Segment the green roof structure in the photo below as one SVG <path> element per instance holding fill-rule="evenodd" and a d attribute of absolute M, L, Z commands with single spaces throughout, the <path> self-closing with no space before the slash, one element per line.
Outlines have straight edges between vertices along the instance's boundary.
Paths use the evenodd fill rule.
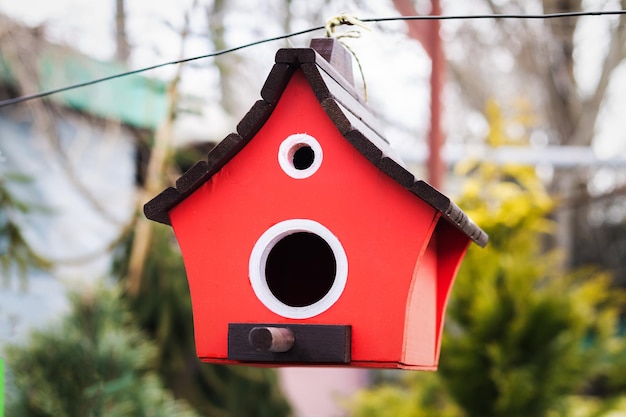
<path fill-rule="evenodd" d="M 137 75 L 131 75 L 60 93 L 49 96 L 49 100 L 57 104 L 104 119 L 118 120 L 125 124 L 139 128 L 156 129 L 166 115 L 167 107 L 166 83 Z M 39 57 L 35 59 L 40 92 L 89 81 L 125 72 L 127 68 L 116 62 L 106 62 L 97 60 L 69 48 L 47 43 Z M 15 84 L 15 78 L 10 63 L 0 52 L 0 83 Z"/>

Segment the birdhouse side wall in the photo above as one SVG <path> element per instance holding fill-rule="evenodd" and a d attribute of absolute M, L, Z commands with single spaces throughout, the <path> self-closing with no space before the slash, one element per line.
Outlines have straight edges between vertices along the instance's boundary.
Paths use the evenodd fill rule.
<path fill-rule="evenodd" d="M 404 334 L 404 343 L 402 363 L 407 367 L 416 366 L 429 369 L 436 369 L 436 359 L 435 354 L 437 338 L 436 332 L 437 324 L 437 295 L 438 287 L 437 236 L 433 235 L 428 246 L 416 263 L 414 274 L 410 289 L 409 296 L 406 306 L 406 318 Z"/>
<path fill-rule="evenodd" d="M 416 367 L 423 370 L 425 365 L 433 370 L 437 369 L 441 346 L 441 339 L 443 332 L 447 303 L 452 290 L 454 281 L 463 258 L 471 242 L 468 236 L 458 230 L 441 217 L 426 250 L 416 265 L 415 273 L 407 306 L 407 315 L 403 356 L 404 367 L 410 369 Z"/>
<path fill-rule="evenodd" d="M 463 259 L 471 243 L 470 238 L 446 221 L 440 221 L 435 231 L 435 235 L 437 238 L 437 265 L 438 275 L 436 330 L 436 340 L 435 361 L 438 362 L 441 348 L 441 342 L 444 326 L 446 309 L 449 298 L 452 292 L 454 282 Z"/>

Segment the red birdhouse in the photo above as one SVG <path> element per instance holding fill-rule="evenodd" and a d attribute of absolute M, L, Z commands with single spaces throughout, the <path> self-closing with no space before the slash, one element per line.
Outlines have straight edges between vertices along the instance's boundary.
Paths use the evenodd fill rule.
<path fill-rule="evenodd" d="M 458 268 L 471 240 L 484 247 L 488 237 L 453 202 L 422 180 L 416 180 L 394 155 L 379 129 L 375 119 L 353 87 L 350 55 L 332 39 L 313 40 L 310 48 L 280 50 L 258 100 L 237 126 L 237 133 L 230 134 L 209 153 L 208 160 L 199 162 L 177 180 L 176 187 L 168 188 L 144 206 L 147 218 L 172 226 L 180 246 L 187 273 L 192 301 L 197 354 L 203 361 L 219 363 L 341 365 L 432 370 L 437 368 L 446 303 Z"/>

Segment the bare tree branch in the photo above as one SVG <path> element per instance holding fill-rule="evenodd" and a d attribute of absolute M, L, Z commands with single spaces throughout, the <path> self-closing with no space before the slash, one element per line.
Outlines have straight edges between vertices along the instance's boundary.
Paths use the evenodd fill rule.
<path fill-rule="evenodd" d="M 407 24 L 409 37 L 410 37 L 416 40 L 420 43 L 431 59 L 433 58 L 433 52 L 429 40 L 429 22 L 409 21 Z M 419 14 L 416 9 L 412 1 L 413 0 L 393 0 L 394 7 L 404 16 L 415 16 Z"/>
<path fill-rule="evenodd" d="M 115 0 L 116 12 L 115 18 L 116 28 L 115 34 L 116 46 L 116 58 L 120 61 L 126 63 L 130 56 L 130 49 L 126 29 L 126 21 L 125 0 Z"/>
<path fill-rule="evenodd" d="M 38 63 L 37 57 L 41 56 L 41 52 L 44 45 L 44 41 L 41 28 L 32 30 L 22 27 L 9 19 L 0 16 L 0 26 L 6 28 L 0 38 L 0 48 L 11 67 L 11 72 L 18 87 L 26 94 L 37 92 L 40 88 Z M 41 136 L 46 139 L 58 160 L 60 169 L 64 172 L 66 177 L 83 198 L 106 220 L 116 225 L 121 225 L 120 221 L 113 216 L 80 179 L 76 172 L 73 164 L 62 147 L 55 120 L 54 108 L 43 100 L 32 100 L 26 104 L 31 113 L 34 121 L 33 126 L 41 132 Z"/>
<path fill-rule="evenodd" d="M 575 132 L 571 142 L 572 145 L 590 145 L 594 136 L 596 122 L 608 89 L 612 75 L 617 67 L 623 62 L 626 57 L 626 17 L 622 15 L 619 19 L 619 22 L 612 31 L 608 51 L 604 61 L 598 83 L 592 95 L 581 103 L 582 108 Z M 624 0 L 622 8 L 626 6 Z"/>
<path fill-rule="evenodd" d="M 166 169 L 168 158 L 171 152 L 171 141 L 173 134 L 173 126 L 179 99 L 178 89 L 182 72 L 182 66 L 178 64 L 175 76 L 168 86 L 167 92 L 168 110 L 166 118 L 155 134 L 154 143 L 147 169 L 145 186 L 138 201 L 137 211 L 141 213 L 141 209 L 147 200 L 160 192 L 163 187 L 163 173 Z M 150 221 L 141 215 L 137 221 L 129 262 L 129 269 L 127 279 L 127 291 L 132 296 L 137 296 L 141 287 L 141 283 L 144 267 L 152 237 L 152 225 Z M 195 2 L 185 14 L 185 20 L 180 36 L 180 56 L 184 58 L 185 45 L 190 29 L 190 14 L 197 7 Z"/>

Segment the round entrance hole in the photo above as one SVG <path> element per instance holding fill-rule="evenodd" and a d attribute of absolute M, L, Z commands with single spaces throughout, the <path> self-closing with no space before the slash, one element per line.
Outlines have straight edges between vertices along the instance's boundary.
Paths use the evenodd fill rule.
<path fill-rule="evenodd" d="M 296 170 L 305 170 L 312 166 L 315 158 L 315 153 L 311 147 L 307 145 L 302 145 L 295 150 L 292 157 L 292 161 L 293 165 Z"/>
<path fill-rule="evenodd" d="M 332 232 L 320 223 L 309 219 L 288 219 L 275 224 L 262 233 L 252 249 L 249 261 L 249 277 L 252 288 L 259 301 L 272 312 L 284 317 L 296 319 L 306 319 L 320 314 L 332 307 L 340 298 L 346 285 L 348 273 L 348 260 L 342 244 Z"/>
<path fill-rule="evenodd" d="M 273 246 L 268 255 L 265 267 L 265 276 L 270 292 L 281 302 L 292 307 L 302 307 L 311 305 L 317 302 L 327 295 L 333 286 L 337 270 L 337 262 L 331 248 L 325 240 L 316 234 L 307 232 L 297 232 L 284 237 Z"/>

